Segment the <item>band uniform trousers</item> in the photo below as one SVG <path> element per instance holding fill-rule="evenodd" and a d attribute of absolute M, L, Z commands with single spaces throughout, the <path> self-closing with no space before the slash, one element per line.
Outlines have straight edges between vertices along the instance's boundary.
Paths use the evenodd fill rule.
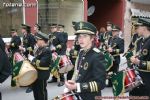
<path fill-rule="evenodd" d="M 34 96 L 35 100 L 48 100 L 47 95 L 47 88 L 46 90 L 47 84 L 47 80 L 42 80 L 38 79 L 33 83 L 32 88 L 34 92 Z"/>

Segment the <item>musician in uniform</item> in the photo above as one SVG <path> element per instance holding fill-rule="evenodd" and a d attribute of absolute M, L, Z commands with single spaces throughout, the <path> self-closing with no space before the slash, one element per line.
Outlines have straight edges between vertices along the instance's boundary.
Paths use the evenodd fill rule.
<path fill-rule="evenodd" d="M 39 32 L 41 32 L 41 24 L 40 26 L 37 22 L 34 26 L 34 31 L 35 31 L 34 35 L 35 35 Z"/>
<path fill-rule="evenodd" d="M 133 50 L 135 46 L 136 40 L 140 37 L 137 32 L 133 34 L 131 41 L 129 45 L 128 50 Z M 138 29 L 134 30 L 137 31 L 137 30 Z M 137 27 L 137 26 L 136 25 L 136 27 Z"/>
<path fill-rule="evenodd" d="M 47 35 L 43 33 L 37 33 L 36 36 L 37 41 L 36 45 L 37 44 L 39 48 L 38 49 L 35 53 L 35 57 L 34 57 L 30 55 L 28 55 L 28 58 L 36 69 L 38 73 L 38 77 L 37 79 L 32 85 L 33 92 L 34 96 L 34 100 L 48 100 L 48 95 L 46 87 L 47 87 L 47 81 L 50 75 L 49 72 L 50 74 L 50 67 L 52 60 L 51 62 L 52 58 L 52 55 L 50 50 L 48 46 L 48 35 Z"/>
<path fill-rule="evenodd" d="M 138 29 L 137 31 L 138 27 L 138 23 L 135 23 L 134 25 L 135 29 L 135 33 L 133 34 L 131 42 L 128 49 L 132 51 L 133 51 L 134 54 L 139 53 L 137 52 L 141 52 L 140 51 L 141 47 L 140 49 L 143 38 L 140 33 L 139 35 L 138 33 Z"/>
<path fill-rule="evenodd" d="M 77 58 L 78 54 L 80 50 L 80 46 L 78 42 L 77 37 L 75 37 L 74 44 L 69 52 L 69 57 L 73 65 L 74 66 L 75 66 L 75 62 Z M 67 80 L 71 80 L 72 77 L 74 72 L 74 67 L 72 70 L 67 73 Z M 74 31 L 76 31 L 77 30 L 75 26 L 75 25 L 78 23 L 73 21 L 72 23 Z"/>
<path fill-rule="evenodd" d="M 22 50 L 26 58 L 28 55 L 29 54 L 33 55 L 34 46 L 36 42 L 34 37 L 31 33 L 31 27 L 29 25 L 23 24 L 22 25 L 22 30 L 21 31 L 23 35 L 23 46 L 19 46 L 19 50 L 20 48 L 21 52 Z"/>
<path fill-rule="evenodd" d="M 102 41 L 102 44 L 100 48 L 102 50 L 106 50 L 108 45 L 108 41 L 110 37 L 111 39 L 112 35 L 112 31 L 113 23 L 112 23 L 108 21 L 107 24 L 106 29 L 108 30 L 100 36 L 100 41 Z M 106 42 L 103 42 L 104 41 Z"/>
<path fill-rule="evenodd" d="M 129 44 L 127 52 L 124 52 L 126 53 L 122 56 L 125 56 L 127 60 L 127 63 L 128 67 L 131 67 L 132 65 L 130 61 L 131 56 L 136 55 L 140 52 L 142 42 L 143 38 L 143 37 L 139 35 L 137 30 L 138 26 L 135 22 L 134 24 L 135 30 L 135 32 L 132 37 L 130 44 Z"/>
<path fill-rule="evenodd" d="M 120 54 L 124 52 L 124 40 L 119 37 L 118 36 L 120 29 L 117 25 L 113 25 L 112 32 L 112 36 L 113 37 L 109 38 L 108 43 L 108 49 L 107 50 L 113 57 L 114 58 L 113 65 L 108 72 L 110 72 L 117 73 L 119 69 L 120 59 Z M 110 80 L 108 85 L 111 86 L 111 82 Z"/>
<path fill-rule="evenodd" d="M 10 48 L 9 48 L 12 53 L 12 56 L 15 52 L 19 52 L 19 46 L 21 45 L 21 41 L 20 36 L 19 37 L 16 29 L 11 29 L 11 36 L 12 36 L 10 44 Z"/>
<path fill-rule="evenodd" d="M 80 50 L 80 46 L 77 40 L 77 38 L 76 36 L 73 47 L 72 48 L 69 53 L 70 54 L 69 57 L 73 65 L 75 66 L 75 62 L 77 58 L 78 54 Z M 73 76 L 74 68 L 72 70 L 67 73 L 67 80 L 71 80 L 72 76 Z"/>
<path fill-rule="evenodd" d="M 66 44 L 64 49 L 68 49 L 67 48 L 67 44 L 68 38 L 68 33 L 64 31 L 65 25 L 59 24 L 58 25 L 58 32 L 62 33 L 65 41 L 65 45 Z M 67 50 L 65 50 L 65 51 L 66 51 Z"/>
<path fill-rule="evenodd" d="M 103 27 L 101 27 L 99 33 L 98 34 L 99 40 L 102 46 L 105 41 L 105 37 L 104 39 L 106 33 L 106 29 Z"/>
<path fill-rule="evenodd" d="M 139 86 L 140 87 L 137 87 L 130 92 L 130 95 L 133 96 L 148 96 L 148 99 L 150 99 L 150 78 L 149 80 L 150 74 L 150 19 L 143 18 L 139 18 L 138 21 L 137 26 L 138 24 L 138 34 L 142 36 L 143 36 L 142 46 L 140 51 L 141 51 L 139 55 L 134 56 L 130 57 L 132 58 L 130 59 L 133 64 L 137 65 L 137 66 L 139 69 L 139 75 L 142 77 L 143 81 L 144 84 Z"/>
<path fill-rule="evenodd" d="M 11 39 L 9 47 L 7 48 L 9 52 L 10 56 L 10 59 L 9 57 L 12 67 L 13 65 L 12 69 L 11 67 L 12 71 L 16 68 L 13 66 L 17 63 L 15 63 L 14 55 L 17 51 L 19 53 L 20 52 L 19 47 L 21 44 L 21 40 L 19 35 L 18 37 L 17 30 L 15 29 L 11 29 Z M 16 85 L 15 84 L 13 80 L 13 78 L 12 76 L 11 85 L 12 87 Z"/>
<path fill-rule="evenodd" d="M 104 56 L 98 49 L 93 46 L 94 37 L 95 37 L 97 31 L 96 27 L 92 24 L 88 22 L 79 22 L 79 23 L 75 25 L 76 29 L 77 29 L 75 34 L 77 35 L 79 44 L 81 46 L 81 50 L 80 51 L 77 59 L 76 62 L 74 76 L 73 74 L 72 80 L 69 80 L 65 82 L 66 89 L 68 89 L 68 91 L 72 91 L 77 92 L 78 95 L 79 93 L 78 99 L 79 100 L 80 100 L 79 98 L 82 98 L 82 100 L 94 100 L 99 97 L 101 96 L 101 90 L 104 89 L 105 85 L 105 74 L 106 76 L 105 69 L 105 65 Z"/>
<path fill-rule="evenodd" d="M 60 32 L 58 32 L 58 27 L 57 26 L 59 25 L 55 24 L 51 24 L 50 26 L 51 28 L 51 32 L 49 36 L 49 42 L 50 40 L 49 44 L 52 51 L 53 51 L 53 50 L 57 52 L 57 54 L 61 56 L 61 55 L 65 55 L 66 53 L 66 48 L 67 48 L 66 44 L 67 38 L 66 38 L 63 36 L 65 35 Z M 58 86 L 63 86 L 64 84 L 64 75 L 59 73 L 60 81 L 58 84 Z M 57 77 L 56 79 L 53 75 L 52 80 L 48 81 L 50 82 L 48 83 L 57 82 Z"/>
<path fill-rule="evenodd" d="M 33 55 L 33 52 L 35 44 L 36 43 L 35 38 L 31 33 L 31 27 L 29 25 L 23 24 L 22 23 L 22 27 L 21 31 L 23 35 L 23 46 L 19 46 L 19 49 L 22 51 L 26 58 L 28 57 L 28 53 L 29 54 Z M 29 87 L 28 89 L 27 87 L 26 93 L 28 93 L 32 91 L 31 87 Z"/>
<path fill-rule="evenodd" d="M 108 21 L 107 24 L 106 28 L 107 30 L 105 38 L 106 39 L 108 40 L 111 36 L 112 38 L 112 31 L 113 23 Z"/>

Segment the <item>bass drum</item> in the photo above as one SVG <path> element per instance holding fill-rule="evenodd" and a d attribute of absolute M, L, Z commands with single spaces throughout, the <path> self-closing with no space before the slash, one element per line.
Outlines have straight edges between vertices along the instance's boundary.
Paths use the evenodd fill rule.
<path fill-rule="evenodd" d="M 37 78 L 37 72 L 35 68 L 31 65 L 29 61 L 25 60 L 24 62 L 23 60 L 22 66 L 17 68 L 16 67 L 16 71 L 15 69 L 14 72 L 16 76 L 14 76 L 13 80 L 15 80 L 17 85 L 20 86 L 27 86 L 32 84 Z"/>

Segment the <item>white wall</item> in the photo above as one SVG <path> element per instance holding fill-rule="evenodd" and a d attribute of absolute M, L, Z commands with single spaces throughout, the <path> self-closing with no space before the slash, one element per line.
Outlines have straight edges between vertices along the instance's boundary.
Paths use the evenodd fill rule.
<path fill-rule="evenodd" d="M 65 28 L 69 35 L 73 35 L 74 34 L 74 30 L 72 26 L 72 21 L 83 21 L 84 19 L 84 14 L 83 3 L 82 1 L 78 2 L 80 1 L 77 2 L 69 1 L 64 1 L 63 3 L 62 1 L 61 8 L 60 10 L 59 8 L 59 19 L 58 17 L 59 21 L 58 23 L 64 24 L 66 26 Z"/>

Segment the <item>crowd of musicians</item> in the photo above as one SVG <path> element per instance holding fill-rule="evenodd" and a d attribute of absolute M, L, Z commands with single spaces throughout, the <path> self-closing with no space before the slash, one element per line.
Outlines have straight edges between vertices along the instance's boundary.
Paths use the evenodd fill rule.
<path fill-rule="evenodd" d="M 18 34 L 16 29 L 11 29 L 11 40 L 9 44 L 0 43 L 0 50 L 5 52 L 8 56 L 11 64 L 11 70 L 12 78 L 11 85 L 12 87 L 17 86 L 17 82 L 14 79 L 15 71 L 17 72 L 16 64 L 20 65 L 15 62 L 16 53 L 19 53 L 25 60 L 29 61 L 32 66 L 36 69 L 37 73 L 37 79 L 33 83 L 28 86 L 27 92 L 33 91 L 34 99 L 37 100 L 48 100 L 47 89 L 47 85 L 55 82 L 58 83 L 58 86 L 62 86 L 65 85 L 64 93 L 74 93 L 76 98 L 75 100 L 95 100 L 97 96 L 101 96 L 101 90 L 106 87 L 114 87 L 114 81 L 110 78 L 114 75 L 119 77 L 119 68 L 121 57 L 121 53 L 127 60 L 127 68 L 134 70 L 132 74 L 136 76 L 132 77 L 128 77 L 129 82 L 132 84 L 129 92 L 129 96 L 150 96 L 150 78 L 149 80 L 150 74 L 150 19 L 143 18 L 139 18 L 138 21 L 133 24 L 135 28 L 135 32 L 132 37 L 130 44 L 127 51 L 124 51 L 124 39 L 120 35 L 121 30 L 119 26 L 114 23 L 110 22 L 105 23 L 107 24 L 106 30 L 103 26 L 99 32 L 96 27 L 91 23 L 82 21 L 78 22 L 72 22 L 73 29 L 76 36 L 72 47 L 70 51 L 67 51 L 67 47 L 68 35 L 64 30 L 65 26 L 60 24 L 53 24 L 55 23 L 49 25 L 50 29 L 50 33 L 46 34 L 42 32 L 41 27 L 38 23 L 34 25 L 34 30 L 37 32 L 33 34 L 31 32 L 31 26 L 24 24 L 21 25 L 21 31 L 23 35 L 22 41 Z M 137 78 L 137 76 L 141 79 L 139 85 L 133 86 L 137 80 L 132 80 L 133 78 Z M 68 62 L 71 61 L 68 66 L 60 65 L 67 59 Z M 0 51 L 0 60 L 2 60 L 5 55 Z M 0 62 L 0 75 L 2 72 L 3 67 Z M 69 70 L 64 70 L 62 69 L 70 66 Z M 59 100 L 59 97 L 56 97 L 55 100 Z M 48 80 L 51 74 L 51 80 Z M 64 74 L 67 74 L 65 78 Z M 20 60 L 20 58 L 16 60 Z M 123 84 L 126 85 L 126 83 Z"/>

